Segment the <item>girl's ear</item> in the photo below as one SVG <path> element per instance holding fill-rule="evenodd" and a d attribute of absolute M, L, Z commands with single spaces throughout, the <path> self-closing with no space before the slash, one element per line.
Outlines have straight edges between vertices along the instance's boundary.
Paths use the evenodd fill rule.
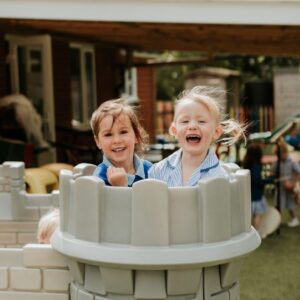
<path fill-rule="evenodd" d="M 177 133 L 176 127 L 174 122 L 172 122 L 170 127 L 169 130 L 169 134 L 172 136 L 176 137 Z"/>
<path fill-rule="evenodd" d="M 220 137 L 223 133 L 223 126 L 220 124 L 218 124 L 215 129 L 215 132 L 213 137 L 215 141 L 216 140 L 220 138 Z"/>
<path fill-rule="evenodd" d="M 101 143 L 99 141 L 98 137 L 94 135 L 94 139 L 97 146 L 100 151 L 101 149 Z"/>

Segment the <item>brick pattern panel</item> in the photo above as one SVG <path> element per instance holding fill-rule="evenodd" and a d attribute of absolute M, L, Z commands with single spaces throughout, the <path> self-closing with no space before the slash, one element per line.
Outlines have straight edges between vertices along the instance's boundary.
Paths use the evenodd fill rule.
<path fill-rule="evenodd" d="M 8 287 L 8 268 L 6 267 L 0 267 L 0 289 L 7 289 Z"/>
<path fill-rule="evenodd" d="M 14 268 L 10 268 L 10 284 L 14 289 L 19 290 L 40 290 L 41 288 L 41 273 L 39 269 Z"/>
<path fill-rule="evenodd" d="M 6 266 L 2 266 L 2 262 L 0 269 L 0 300 L 69 300 L 69 285 L 71 280 L 69 271 L 66 267 L 63 257 L 50 246 L 52 245 L 36 245 L 26 245 L 26 247 L 21 249 L 0 249 L 0 262 L 7 261 Z"/>
<path fill-rule="evenodd" d="M 37 241 L 36 234 L 37 236 L 37 229 L 38 221 L 34 222 L 30 221 L 29 222 L 23 221 L 24 222 L 18 221 L 0 221 L 0 243 L 2 247 L 17 248 L 23 247 L 25 245 L 29 243 L 36 243 Z"/>

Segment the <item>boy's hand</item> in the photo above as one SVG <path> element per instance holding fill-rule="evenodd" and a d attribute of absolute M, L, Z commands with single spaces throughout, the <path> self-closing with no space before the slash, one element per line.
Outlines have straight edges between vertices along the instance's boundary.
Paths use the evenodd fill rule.
<path fill-rule="evenodd" d="M 127 174 L 124 168 L 118 168 L 110 166 L 109 166 L 107 170 L 107 178 L 109 182 L 112 186 L 128 186 L 128 181 Z"/>

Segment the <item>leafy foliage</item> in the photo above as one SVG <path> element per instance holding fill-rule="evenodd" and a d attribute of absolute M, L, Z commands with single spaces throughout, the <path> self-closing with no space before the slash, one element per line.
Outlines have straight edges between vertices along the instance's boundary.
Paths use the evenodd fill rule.
<path fill-rule="evenodd" d="M 279 57 L 257 56 L 216 55 L 209 64 L 191 63 L 163 65 L 157 68 L 157 99 L 162 100 L 167 100 L 174 99 L 184 88 L 184 76 L 190 72 L 205 66 L 221 67 L 241 71 L 241 78 L 240 82 L 241 86 L 241 92 L 243 92 L 245 82 L 256 80 L 268 80 L 272 81 L 273 77 L 273 71 L 274 67 L 298 67 L 300 62 L 300 57 Z M 167 51 L 161 54 L 161 59 L 167 61 L 198 56 L 199 57 L 204 55 L 201 53 L 189 52 Z"/>

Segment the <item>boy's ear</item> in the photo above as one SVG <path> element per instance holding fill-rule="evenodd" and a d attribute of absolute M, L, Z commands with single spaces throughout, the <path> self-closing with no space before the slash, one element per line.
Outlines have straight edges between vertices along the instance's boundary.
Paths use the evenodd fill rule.
<path fill-rule="evenodd" d="M 94 139 L 97 146 L 100 151 L 101 149 L 101 145 L 99 141 L 97 136 L 94 135 Z"/>
<path fill-rule="evenodd" d="M 176 137 L 177 132 L 176 127 L 174 123 L 175 122 L 172 122 L 170 127 L 169 130 L 169 134 L 175 137 Z"/>
<path fill-rule="evenodd" d="M 216 126 L 216 127 L 214 135 L 214 140 L 216 140 L 220 138 L 223 133 L 223 126 L 219 124 Z"/>

